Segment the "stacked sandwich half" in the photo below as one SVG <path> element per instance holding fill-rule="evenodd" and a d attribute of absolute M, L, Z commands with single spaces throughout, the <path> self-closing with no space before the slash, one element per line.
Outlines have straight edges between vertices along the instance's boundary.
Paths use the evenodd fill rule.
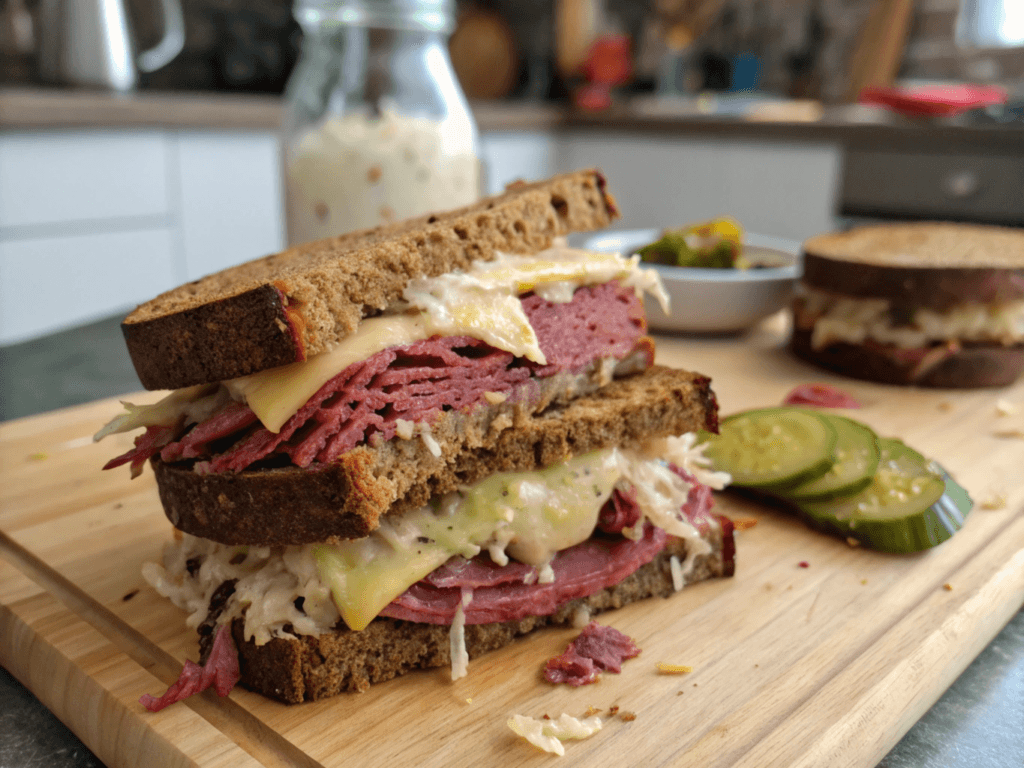
<path fill-rule="evenodd" d="M 298 702 L 360 689 L 410 670 L 451 664 L 455 676 L 465 673 L 466 660 L 542 626 L 585 621 L 590 615 L 646 597 L 669 594 L 689 582 L 733 573 L 732 525 L 710 513 L 710 492 L 723 478 L 707 470 L 689 432 L 717 429 L 717 409 L 707 377 L 655 366 L 641 296 L 662 294 L 657 278 L 632 260 L 566 248 L 561 235 L 605 226 L 618 214 L 599 174 L 588 170 L 513 189 L 470 207 L 301 246 L 186 284 L 136 309 L 122 325 L 133 361 L 146 388 L 175 390 L 155 406 L 131 407 L 97 435 L 144 428 L 133 449 L 107 466 L 130 463 L 135 474 L 151 462 L 167 516 L 182 534 L 145 573 L 152 586 L 187 611 L 205 656 L 238 655 L 243 685 L 286 702 Z"/>

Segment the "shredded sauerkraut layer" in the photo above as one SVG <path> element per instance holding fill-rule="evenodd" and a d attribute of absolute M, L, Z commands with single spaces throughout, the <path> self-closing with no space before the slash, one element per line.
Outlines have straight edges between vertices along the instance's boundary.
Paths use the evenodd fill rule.
<path fill-rule="evenodd" d="M 835 342 L 858 344 L 871 340 L 905 349 L 921 348 L 936 342 L 954 340 L 995 343 L 1008 346 L 1024 343 L 1024 300 L 985 304 L 965 302 L 944 312 L 923 308 L 914 309 L 909 318 L 894 319 L 891 302 L 881 299 L 846 297 L 806 288 L 797 314 L 797 327 L 813 327 L 811 342 L 813 349 L 821 349 Z"/>
<path fill-rule="evenodd" d="M 358 594 L 343 594 L 337 590 L 347 579 L 336 571 L 337 562 L 350 562 L 359 566 L 358 571 L 371 570 L 372 560 L 414 559 L 412 550 L 423 549 L 422 521 L 439 513 L 433 506 L 382 520 L 381 527 L 368 537 L 335 545 L 319 544 L 283 547 L 229 546 L 187 535 L 165 547 L 163 564 L 146 563 L 142 575 L 161 594 L 189 613 L 187 625 L 197 627 L 206 620 L 213 593 L 225 582 L 234 581 L 234 591 L 217 619 L 220 625 L 243 617 L 245 638 L 261 646 L 273 638 L 328 633 L 338 622 L 344 609 L 352 610 L 351 601 L 360 602 Z M 681 575 L 690 572 L 696 557 L 711 550 L 694 525 L 681 511 L 692 486 L 668 465 L 673 464 L 703 484 L 721 490 L 729 481 L 728 474 L 711 471 L 694 434 L 650 442 L 640 453 L 609 449 L 594 460 L 615 467 L 618 478 L 610 488 L 632 493 L 644 518 L 622 534 L 633 537 L 643 530 L 643 519 L 689 542 L 687 558 L 680 565 Z M 473 543 L 468 537 L 458 554 L 471 557 L 486 549 L 498 564 L 520 551 L 537 552 L 537 546 L 524 546 L 508 533 L 515 515 L 526 512 L 507 505 L 507 499 L 495 499 L 493 504 L 502 506 L 490 537 Z M 440 502 L 440 510 L 453 506 L 465 494 L 453 494 Z M 546 506 L 542 488 L 532 487 L 538 509 Z M 553 552 L 536 568 L 542 580 Z M 398 585 L 394 598 L 422 576 L 414 575 L 410 584 Z M 596 518 L 582 538 L 592 534 Z M 348 579 L 355 582 L 355 572 Z"/>

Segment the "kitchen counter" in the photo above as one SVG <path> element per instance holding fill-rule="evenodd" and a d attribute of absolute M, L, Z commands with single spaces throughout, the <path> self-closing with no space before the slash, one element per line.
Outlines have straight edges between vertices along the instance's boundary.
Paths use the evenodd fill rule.
<path fill-rule="evenodd" d="M 641 97 L 599 113 L 588 113 L 555 104 L 538 102 L 477 102 L 472 105 L 481 131 L 626 130 L 655 134 L 716 136 L 722 138 L 748 137 L 769 140 L 837 142 L 846 145 L 961 149 L 967 146 L 991 152 L 1013 149 L 1024 152 L 1024 122 L 1008 125 L 971 123 L 964 120 L 915 120 L 854 104 L 822 108 L 817 103 L 721 96 L 672 101 Z M 97 127 L 181 127 L 201 129 L 274 130 L 280 125 L 283 109 L 280 96 L 193 92 L 140 92 L 124 95 L 96 91 L 0 87 L 0 130 Z"/>

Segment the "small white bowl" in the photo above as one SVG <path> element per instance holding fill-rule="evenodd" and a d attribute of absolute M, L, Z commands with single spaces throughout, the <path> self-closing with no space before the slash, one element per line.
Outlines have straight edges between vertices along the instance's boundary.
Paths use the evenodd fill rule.
<path fill-rule="evenodd" d="M 746 329 L 790 304 L 801 271 L 799 258 L 800 242 L 746 233 L 743 239 L 744 255 L 753 262 L 779 265 L 745 270 L 697 268 L 689 268 L 650 264 L 660 275 L 671 301 L 671 311 L 666 316 L 657 301 L 648 296 L 645 301 L 649 327 L 654 330 L 680 332 L 717 333 L 735 333 Z M 582 248 L 599 252 L 617 252 L 628 256 L 662 236 L 659 229 L 608 231 L 588 237 L 580 243 Z"/>

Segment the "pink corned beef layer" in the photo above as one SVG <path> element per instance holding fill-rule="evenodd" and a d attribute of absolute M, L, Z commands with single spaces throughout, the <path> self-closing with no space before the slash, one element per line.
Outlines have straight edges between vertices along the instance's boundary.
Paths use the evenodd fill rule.
<path fill-rule="evenodd" d="M 462 599 L 462 589 L 472 589 L 472 597 L 464 612 L 466 625 L 511 621 L 530 616 L 549 615 L 570 600 L 585 597 L 619 583 L 657 556 L 666 545 L 668 533 L 646 522 L 642 538 L 635 541 L 621 537 L 623 526 L 637 523 L 641 515 L 633 495 L 616 490 L 604 506 L 599 516 L 598 529 L 603 533 L 557 553 L 550 564 L 555 576 L 553 583 L 537 584 L 538 570 L 533 566 L 512 561 L 501 567 L 482 554 L 469 560 L 456 556 L 412 586 L 381 611 L 381 616 L 423 623 L 451 624 Z M 716 518 L 710 511 L 714 504 L 710 489 L 698 483 L 683 471 L 678 473 L 691 483 L 691 489 L 680 515 L 702 530 Z M 731 539 L 731 527 L 723 525 L 723 534 Z M 722 550 L 729 557 L 731 542 Z"/>
<path fill-rule="evenodd" d="M 381 611 L 381 616 L 423 623 L 451 625 L 461 600 L 461 588 L 473 588 L 472 600 L 464 609 L 465 621 L 468 625 L 510 621 L 530 616 L 551 614 L 567 601 L 588 596 L 620 582 L 656 556 L 665 546 L 667 534 L 661 529 L 647 524 L 643 536 L 637 542 L 624 538 L 593 538 L 557 553 L 550 564 L 555 576 L 552 583 L 536 584 L 537 568 L 519 563 L 498 566 L 485 556 L 471 559 L 457 576 L 442 579 L 441 583 L 458 582 L 458 586 L 436 586 L 432 575 L 414 585 Z M 527 584 L 522 580 L 529 574 L 535 583 Z"/>
<path fill-rule="evenodd" d="M 162 461 L 170 461 L 210 456 L 212 442 L 234 437 L 233 446 L 197 466 L 201 472 L 239 471 L 272 454 L 287 454 L 292 464 L 305 468 L 315 461 L 329 462 L 376 434 L 384 441 L 395 436 L 397 419 L 432 423 L 442 410 L 467 408 L 483 401 L 485 392 L 509 393 L 532 377 L 546 377 L 562 371 L 577 372 L 599 358 L 628 356 L 646 329 L 642 305 L 635 292 L 614 282 L 578 289 L 570 303 L 553 304 L 531 294 L 521 301 L 548 363 L 540 366 L 468 337 L 437 337 L 385 350 L 352 365 L 328 382 L 275 434 L 260 426 L 254 413 L 245 404 L 232 404 L 159 450 Z M 139 459 L 139 448 L 109 463 L 108 467 Z"/>

